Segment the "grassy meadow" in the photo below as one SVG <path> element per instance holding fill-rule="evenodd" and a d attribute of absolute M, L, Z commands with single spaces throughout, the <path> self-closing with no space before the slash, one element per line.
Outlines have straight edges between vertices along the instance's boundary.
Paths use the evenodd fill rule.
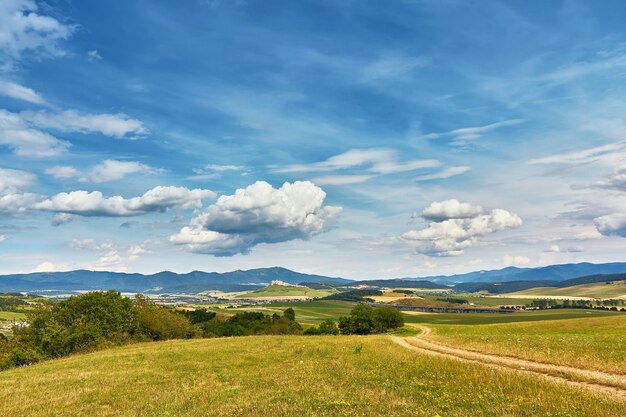
<path fill-rule="evenodd" d="M 561 288 L 553 287 L 540 287 L 507 294 L 512 297 L 548 297 L 552 296 L 561 297 L 580 297 L 591 298 L 614 299 L 626 299 L 626 281 L 613 281 L 615 282 L 585 284 Z"/>
<path fill-rule="evenodd" d="M 69 409 L 74 416 L 114 416 L 118 415 L 173 416 L 201 415 L 242 416 L 381 416 L 614 416 L 626 414 L 626 403 L 596 395 L 592 392 L 546 381 L 540 378 L 491 369 L 477 364 L 462 363 L 444 358 L 425 356 L 396 345 L 386 336 L 282 336 L 249 337 L 144 343 L 22 367 L 0 373 L 0 416 L 47 416 L 66 415 Z"/>
<path fill-rule="evenodd" d="M 436 324 L 431 326 L 434 330 L 430 337 L 448 345 L 488 353 L 512 356 L 535 361 L 622 374 L 626 375 L 626 314 L 617 313 L 613 315 L 597 315 L 590 317 L 535 321 L 526 321 L 492 324 L 478 324 L 469 326 Z"/>
<path fill-rule="evenodd" d="M 25 313 L 21 312 L 0 311 L 0 325 L 8 324 L 8 323 L 16 321 L 21 321 L 25 319 L 26 315 Z"/>
<path fill-rule="evenodd" d="M 270 285 L 261 289 L 247 292 L 240 294 L 235 298 L 262 298 L 285 297 L 299 297 L 318 298 L 327 296 L 339 292 L 335 289 L 329 290 L 324 289 L 318 290 L 302 286 L 302 287 L 279 285 Z"/>
<path fill-rule="evenodd" d="M 546 310 L 542 310 L 522 311 L 510 313 L 424 313 L 410 314 L 405 312 L 405 319 L 406 323 L 435 324 L 470 325 L 525 322 L 533 322 L 582 318 L 623 316 L 623 313 L 600 310 L 576 309 L 550 309 Z"/>
<path fill-rule="evenodd" d="M 276 303 L 268 304 L 260 306 L 248 306 L 239 308 L 223 309 L 215 310 L 221 313 L 233 314 L 239 311 L 256 311 L 265 313 L 270 315 L 274 313 L 281 314 L 286 309 L 290 307 L 295 310 L 298 322 L 303 324 L 316 325 L 327 319 L 337 320 L 341 316 L 348 316 L 355 303 L 350 302 L 330 300 L 318 301 L 298 302 Z"/>

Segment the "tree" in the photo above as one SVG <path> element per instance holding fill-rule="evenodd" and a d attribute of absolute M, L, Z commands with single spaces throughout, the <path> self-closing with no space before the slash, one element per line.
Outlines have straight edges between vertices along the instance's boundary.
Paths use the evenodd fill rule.
<path fill-rule="evenodd" d="M 146 297 L 139 294 L 136 297 L 136 305 L 138 312 L 139 321 L 142 332 L 148 337 L 153 340 L 163 340 L 190 337 L 193 333 L 189 319 L 183 315 L 157 305 Z"/>
<path fill-rule="evenodd" d="M 373 316 L 377 333 L 382 333 L 386 332 L 391 329 L 395 329 L 404 325 L 404 319 L 401 313 L 396 309 L 390 306 L 384 306 L 374 309 Z"/>
<path fill-rule="evenodd" d="M 373 313 L 373 308 L 367 304 L 361 303 L 355 306 L 351 311 L 349 318 L 340 318 L 339 325 L 342 334 L 353 334 L 366 335 L 372 333 L 375 329 Z"/>
<path fill-rule="evenodd" d="M 295 314 L 295 310 L 291 307 L 284 310 L 283 315 L 286 318 L 290 321 L 295 321 L 296 316 Z"/>
<path fill-rule="evenodd" d="M 322 334 L 335 335 L 339 334 L 339 329 L 336 323 L 332 320 L 328 319 L 320 323 L 320 324 L 318 328 L 318 334 Z"/>

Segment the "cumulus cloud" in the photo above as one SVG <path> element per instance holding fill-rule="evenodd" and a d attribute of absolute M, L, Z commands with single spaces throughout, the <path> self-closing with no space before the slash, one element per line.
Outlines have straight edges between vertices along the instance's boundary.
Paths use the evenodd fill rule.
<path fill-rule="evenodd" d="M 70 145 L 68 142 L 59 139 L 43 131 L 33 128 L 26 123 L 20 115 L 0 109 L 0 145 L 7 146 L 12 149 L 14 153 L 20 156 L 33 157 L 51 157 L 65 152 Z"/>
<path fill-rule="evenodd" d="M 576 246 L 562 247 L 559 245 L 555 244 L 553 245 L 552 245 L 548 248 L 544 250 L 544 252 L 549 253 L 575 253 L 584 252 L 584 247 L 580 246 Z"/>
<path fill-rule="evenodd" d="M 52 262 L 48 261 L 44 261 L 36 266 L 34 270 L 32 271 L 33 273 L 48 272 L 56 272 L 61 271 L 64 269 L 62 265 L 58 265 Z"/>
<path fill-rule="evenodd" d="M 204 199 L 215 197 L 215 193 L 209 190 L 201 189 L 190 190 L 184 187 L 158 186 L 137 197 L 126 199 L 120 196 L 104 197 L 100 191 L 76 191 L 60 193 L 33 205 L 32 209 L 82 216 L 120 217 L 141 215 L 152 212 L 163 212 L 173 208 L 187 209 L 192 208 L 200 208 Z"/>
<path fill-rule="evenodd" d="M 64 51 L 59 46 L 60 41 L 68 39 L 74 30 L 73 26 L 65 24 L 52 17 L 39 14 L 36 2 L 32 0 L 3 0 L 0 4 L 0 69 L 9 70 L 27 54 L 50 57 L 63 55 Z"/>
<path fill-rule="evenodd" d="M 46 169 L 45 173 L 59 179 L 66 179 L 75 178 L 82 182 L 102 183 L 106 182 L 119 180 L 130 174 L 137 173 L 152 174 L 158 171 L 147 165 L 138 162 L 130 161 L 104 160 L 84 173 L 71 166 L 56 166 Z"/>
<path fill-rule="evenodd" d="M 41 128 L 52 129 L 63 132 L 100 133 L 104 135 L 118 138 L 122 138 L 130 134 L 136 136 L 146 134 L 147 130 L 141 121 L 129 117 L 121 113 L 115 114 L 91 114 L 81 113 L 74 110 L 66 110 L 58 113 L 53 113 L 46 111 L 36 111 L 38 112 L 27 111 L 20 114 L 23 118 L 33 125 Z"/>
<path fill-rule="evenodd" d="M 262 180 L 237 191 L 233 195 L 221 196 L 215 203 L 193 218 L 190 226 L 182 228 L 179 233 L 170 237 L 172 243 L 186 246 L 190 251 L 218 256 L 231 256 L 239 253 L 246 254 L 256 245 L 263 243 L 275 243 L 298 239 L 307 239 L 325 231 L 329 221 L 341 212 L 341 207 L 323 206 L 326 194 L 322 189 L 307 181 L 290 183 L 286 182 L 278 190 Z"/>
<path fill-rule="evenodd" d="M 41 95 L 36 92 L 30 88 L 21 85 L 10 81 L 0 80 L 0 95 L 2 95 L 15 99 L 41 105 L 46 104 L 46 102 Z"/>
<path fill-rule="evenodd" d="M 602 216 L 594 219 L 594 223 L 599 233 L 606 236 L 617 236 L 626 237 L 626 213 L 614 213 L 608 215 Z"/>
<path fill-rule="evenodd" d="M 0 233 L 0 243 L 5 241 L 6 240 L 6 236 L 5 235 L 1 235 Z"/>
<path fill-rule="evenodd" d="M 37 177 L 33 174 L 29 172 L 19 170 L 7 169 L 0 169 L 0 195 L 4 195 L 19 192 L 31 186 L 37 182 Z"/>
<path fill-rule="evenodd" d="M 422 217 L 429 222 L 427 228 L 420 230 L 414 230 L 404 233 L 401 237 L 406 241 L 416 246 L 417 252 L 431 256 L 454 256 L 462 254 L 464 250 L 474 245 L 478 240 L 482 236 L 522 226 L 522 219 L 515 214 L 503 209 L 494 209 L 487 213 L 482 207 L 460 202 L 456 200 L 447 200 L 442 202 L 434 202 L 422 212 Z"/>
<path fill-rule="evenodd" d="M 483 213 L 483 207 L 467 203 L 462 203 L 456 199 L 450 199 L 439 202 L 434 202 L 429 206 L 423 210 L 422 215 L 423 218 L 430 221 L 441 222 L 450 219 L 463 219 L 476 217 Z"/>
<path fill-rule="evenodd" d="M 613 190 L 622 191 L 626 191 L 626 168 L 621 168 L 610 174 L 605 178 L 603 180 L 599 181 L 592 185 L 593 188 L 597 188 Z"/>
<path fill-rule="evenodd" d="M 24 193 L 23 190 L 31 186 L 37 182 L 37 177 L 32 173 L 24 171 L 9 169 L 0 169 L 0 213 L 10 214 L 24 211 L 41 197 L 36 194 L 30 193 Z"/>
<path fill-rule="evenodd" d="M 509 266 L 520 266 L 527 265 L 530 263 L 530 259 L 528 257 L 524 256 L 518 256 L 506 255 L 503 257 L 503 261 L 504 265 Z"/>

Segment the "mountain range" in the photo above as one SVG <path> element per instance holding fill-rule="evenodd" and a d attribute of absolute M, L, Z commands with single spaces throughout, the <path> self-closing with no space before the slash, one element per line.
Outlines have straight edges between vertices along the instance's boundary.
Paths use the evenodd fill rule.
<path fill-rule="evenodd" d="M 337 285 L 354 285 L 359 284 L 380 285 L 384 280 L 357 281 L 343 278 L 299 273 L 279 267 L 240 270 L 223 273 L 195 271 L 183 274 L 167 271 L 147 275 L 136 273 L 125 273 L 79 270 L 64 272 L 41 272 L 25 274 L 0 275 L 0 292 L 10 292 L 71 291 L 112 289 L 124 292 L 161 293 L 195 293 L 208 290 L 239 291 L 262 288 L 274 280 L 280 280 L 292 284 L 307 282 L 327 283 Z M 626 263 L 610 263 L 602 264 L 581 263 L 557 265 L 535 268 L 508 267 L 500 270 L 484 270 L 462 274 L 443 276 L 433 276 L 399 279 L 406 281 L 430 281 L 419 286 L 430 285 L 434 288 L 461 283 L 492 283 L 522 281 L 545 281 L 558 282 L 590 275 L 626 273 Z M 388 282 L 398 285 L 398 280 Z"/>

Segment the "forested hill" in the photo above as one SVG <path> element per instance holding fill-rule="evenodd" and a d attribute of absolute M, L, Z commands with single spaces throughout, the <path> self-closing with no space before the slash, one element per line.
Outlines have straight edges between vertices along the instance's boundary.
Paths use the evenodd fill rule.
<path fill-rule="evenodd" d="M 347 279 L 305 274 L 278 267 L 247 270 L 240 270 L 223 273 L 195 271 L 183 274 L 166 271 L 150 275 L 81 270 L 62 272 L 47 272 L 26 274 L 4 275 L 0 276 L 0 292 L 23 291 L 59 290 L 63 291 L 112 289 L 124 292 L 159 293 L 194 293 L 207 290 L 238 291 L 254 289 L 263 287 L 274 280 L 280 280 L 288 283 L 295 284 L 305 281 L 322 282 L 329 282 L 339 284 L 354 282 Z"/>

